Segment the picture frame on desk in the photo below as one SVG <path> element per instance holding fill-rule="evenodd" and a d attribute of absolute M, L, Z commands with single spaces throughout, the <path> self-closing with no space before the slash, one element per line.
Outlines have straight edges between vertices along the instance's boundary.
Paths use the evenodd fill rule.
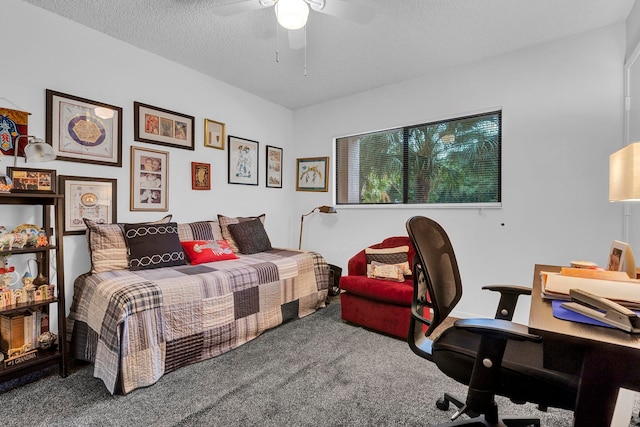
<path fill-rule="evenodd" d="M 634 254 L 629 244 L 615 239 L 612 243 L 607 262 L 607 270 L 612 271 L 622 271 L 627 273 L 629 277 L 635 279 L 636 277 L 636 266 Z"/>
<path fill-rule="evenodd" d="M 17 167 L 7 167 L 7 174 L 12 182 L 11 193 L 33 193 L 56 194 L 56 170 L 46 169 L 40 169 Z"/>

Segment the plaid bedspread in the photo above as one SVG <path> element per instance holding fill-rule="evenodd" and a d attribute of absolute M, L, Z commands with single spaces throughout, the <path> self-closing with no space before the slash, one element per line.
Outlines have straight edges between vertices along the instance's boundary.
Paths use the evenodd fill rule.
<path fill-rule="evenodd" d="M 79 276 L 74 282 L 74 296 L 67 323 L 72 333 L 72 347 L 75 357 L 94 363 L 94 376 L 103 380 L 109 391 L 127 393 L 137 388 L 153 384 L 164 374 L 180 367 L 210 358 L 242 345 L 267 330 L 290 320 L 305 316 L 324 306 L 328 290 L 329 270 L 324 258 L 317 253 L 275 249 L 270 251 L 249 255 L 239 255 L 240 259 L 139 271 L 121 270 Z"/>

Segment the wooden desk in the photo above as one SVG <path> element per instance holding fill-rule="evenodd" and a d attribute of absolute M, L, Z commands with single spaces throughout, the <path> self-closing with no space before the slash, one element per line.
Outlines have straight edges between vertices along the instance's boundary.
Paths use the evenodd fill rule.
<path fill-rule="evenodd" d="M 529 331 L 543 337 L 545 367 L 571 373 L 580 374 L 581 378 L 574 418 L 574 426 L 609 426 L 611 421 L 618 393 L 620 387 L 640 391 L 640 334 L 629 334 L 623 331 L 562 320 L 553 317 L 551 303 L 541 298 L 541 288 L 540 271 L 561 271 L 559 266 L 535 265 L 529 322 Z"/>

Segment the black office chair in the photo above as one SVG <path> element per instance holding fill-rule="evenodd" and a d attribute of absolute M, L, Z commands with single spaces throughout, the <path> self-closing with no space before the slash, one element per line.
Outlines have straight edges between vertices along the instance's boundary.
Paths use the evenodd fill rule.
<path fill-rule="evenodd" d="M 462 297 L 462 286 L 456 258 L 450 241 L 444 229 L 433 220 L 419 216 L 407 220 L 406 227 L 416 251 L 414 263 L 414 289 L 411 320 L 408 342 L 414 353 L 435 363 L 442 372 L 459 382 L 469 386 L 465 403 L 445 393 L 446 402 L 450 401 L 460 408 L 452 418 L 453 422 L 463 413 L 471 417 L 446 425 L 475 425 L 492 426 L 497 425 L 518 426 L 541 425 L 538 419 L 500 419 L 494 395 L 506 396 L 516 403 L 532 402 L 538 404 L 541 409 L 555 407 L 574 410 L 577 392 L 578 377 L 542 368 L 542 338 L 528 333 L 528 327 L 510 322 L 519 294 L 530 294 L 530 289 L 519 286 L 501 285 L 489 286 L 484 288 L 501 292 L 501 297 L 495 319 L 470 319 L 456 320 L 453 326 L 446 329 L 433 341 L 430 336 L 449 314 Z M 441 398 L 438 407 L 446 406 Z"/>

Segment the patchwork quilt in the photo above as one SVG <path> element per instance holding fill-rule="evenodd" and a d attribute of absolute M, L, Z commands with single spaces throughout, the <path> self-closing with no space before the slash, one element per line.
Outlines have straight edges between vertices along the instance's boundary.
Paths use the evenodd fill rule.
<path fill-rule="evenodd" d="M 305 316 L 324 306 L 328 291 L 329 269 L 323 257 L 313 252 L 275 249 L 251 255 L 238 255 L 240 259 L 137 271 L 117 270 L 79 276 L 74 282 L 74 296 L 68 320 L 74 357 L 94 363 L 94 376 L 101 379 L 112 394 L 118 392 L 127 393 L 137 388 L 153 384 L 164 374 L 180 367 L 210 358 L 240 346 L 264 332 L 287 321 Z"/>

